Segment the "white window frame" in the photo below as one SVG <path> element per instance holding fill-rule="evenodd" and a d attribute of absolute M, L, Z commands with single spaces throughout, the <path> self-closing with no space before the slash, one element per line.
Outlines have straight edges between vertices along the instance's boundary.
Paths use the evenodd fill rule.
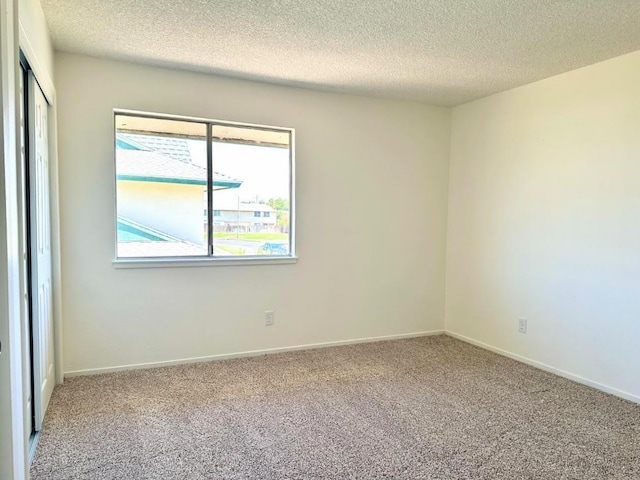
<path fill-rule="evenodd" d="M 291 128 L 221 120 L 123 109 L 113 109 L 113 149 L 114 215 L 113 219 L 114 245 L 114 258 L 112 262 L 115 268 L 156 268 L 179 267 L 221 266 L 291 264 L 297 262 L 295 236 L 295 129 Z M 253 256 L 214 256 L 211 248 L 213 240 L 212 222 L 209 222 L 208 243 L 208 254 L 199 256 L 135 257 L 118 257 L 117 252 L 118 247 L 117 232 L 117 186 L 116 153 L 117 132 L 116 119 L 118 115 L 155 119 L 181 121 L 205 124 L 207 132 L 207 183 L 211 185 L 213 173 L 212 134 L 213 126 L 228 126 L 280 132 L 285 132 L 289 134 L 289 190 L 290 194 L 289 203 L 289 255 L 270 256 L 257 255 Z M 207 206 L 209 221 L 214 218 L 211 189 L 207 188 L 208 202 Z"/>

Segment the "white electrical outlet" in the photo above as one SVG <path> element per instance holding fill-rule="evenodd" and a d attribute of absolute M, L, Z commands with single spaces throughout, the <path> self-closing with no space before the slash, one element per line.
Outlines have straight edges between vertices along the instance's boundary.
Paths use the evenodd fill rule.
<path fill-rule="evenodd" d="M 265 311 L 265 326 L 272 326 L 274 323 L 274 312 L 272 311 Z"/>
<path fill-rule="evenodd" d="M 519 318 L 518 321 L 518 329 L 519 333 L 527 334 L 527 322 L 526 318 Z"/>

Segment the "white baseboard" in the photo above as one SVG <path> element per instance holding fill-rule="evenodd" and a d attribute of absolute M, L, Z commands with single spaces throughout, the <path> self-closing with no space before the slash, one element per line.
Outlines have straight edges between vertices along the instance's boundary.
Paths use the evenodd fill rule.
<path fill-rule="evenodd" d="M 490 351 L 554 374 L 579 383 L 636 403 L 640 404 L 640 396 L 635 395 L 585 378 L 540 362 L 493 346 L 473 339 L 457 333 L 447 330 L 444 334 L 454 338 Z"/>
<path fill-rule="evenodd" d="M 101 374 L 129 370 L 153 368 L 211 361 L 258 356 L 263 355 L 330 347 L 344 345 L 376 342 L 388 340 L 395 340 L 427 336 L 440 335 L 444 334 L 445 330 L 434 330 L 432 331 L 425 331 L 402 334 L 354 339 L 294 346 L 232 353 L 165 361 L 125 365 L 101 368 L 70 371 L 64 372 L 64 377 L 68 378 L 76 376 Z"/>
<path fill-rule="evenodd" d="M 138 369 L 144 369 L 229 359 L 250 357 L 271 354 L 331 347 L 335 346 L 356 344 L 439 335 L 444 334 L 484 349 L 540 369 L 613 395 L 640 404 L 640 396 L 635 395 L 585 378 L 526 357 L 507 351 L 448 330 L 434 330 L 392 335 L 362 338 L 276 348 L 189 358 L 166 361 L 124 365 L 111 367 L 70 371 L 64 373 L 65 378 L 86 375 L 92 375 Z"/>

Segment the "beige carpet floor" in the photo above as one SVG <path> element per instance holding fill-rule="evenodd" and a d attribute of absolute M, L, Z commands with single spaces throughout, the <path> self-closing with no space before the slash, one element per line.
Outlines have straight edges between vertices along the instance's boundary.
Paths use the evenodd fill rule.
<path fill-rule="evenodd" d="M 330 348 L 208 363 L 72 378 L 54 391 L 31 473 L 33 479 L 381 479 L 640 479 L 640 405 L 628 402 L 446 337 L 440 336 Z"/>

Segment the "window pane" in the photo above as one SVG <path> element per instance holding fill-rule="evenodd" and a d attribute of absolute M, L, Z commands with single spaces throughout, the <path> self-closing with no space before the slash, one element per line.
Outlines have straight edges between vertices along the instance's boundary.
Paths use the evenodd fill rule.
<path fill-rule="evenodd" d="M 145 118 L 118 114 L 116 118 L 116 179 L 117 201 L 117 257 L 145 257 L 200 256 L 207 255 L 207 212 L 206 189 L 207 182 L 206 157 L 206 125 L 201 123 Z"/>
<path fill-rule="evenodd" d="M 290 132 L 265 130 L 243 127 L 214 125 L 212 130 L 213 140 L 213 207 L 218 214 L 213 219 L 214 242 L 214 256 L 281 256 L 290 254 Z M 236 178 L 237 185 L 229 186 L 226 177 Z"/>

